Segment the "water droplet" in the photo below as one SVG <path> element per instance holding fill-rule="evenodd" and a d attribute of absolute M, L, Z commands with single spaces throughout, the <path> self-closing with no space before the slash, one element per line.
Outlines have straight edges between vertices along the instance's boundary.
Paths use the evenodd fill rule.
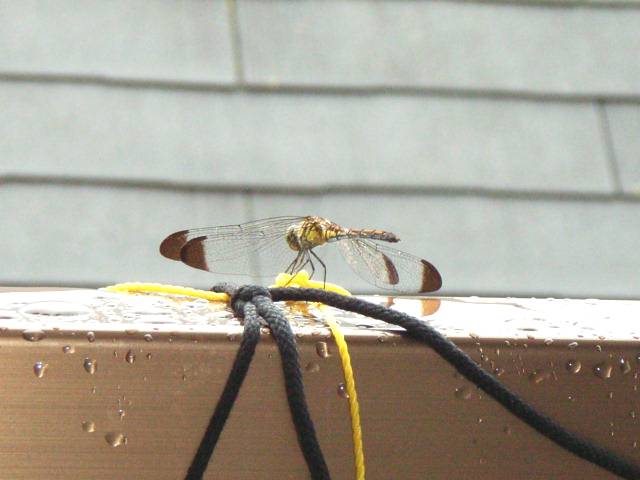
<path fill-rule="evenodd" d="M 317 355 L 321 357 L 322 358 L 327 358 L 332 355 L 330 354 L 328 346 L 326 342 L 318 341 L 320 342 L 316 342 L 315 346 Z"/>
<path fill-rule="evenodd" d="M 305 370 L 308 372 L 317 372 L 320 370 L 320 366 L 318 363 L 314 362 L 310 362 L 306 364 Z"/>
<path fill-rule="evenodd" d="M 95 394 L 96 392 L 96 386 L 92 386 L 91 391 L 92 394 Z"/>
<path fill-rule="evenodd" d="M 75 352 L 75 347 L 71 345 L 64 345 L 62 349 L 63 353 L 68 354 L 76 353 Z"/>
<path fill-rule="evenodd" d="M 118 409 L 117 412 L 118 415 L 121 421 L 122 421 L 126 413 L 124 409 Z"/>
<path fill-rule="evenodd" d="M 537 384 L 539 384 L 549 378 L 550 376 L 549 372 L 542 370 L 534 370 L 528 377 L 531 382 Z"/>
<path fill-rule="evenodd" d="M 484 419 L 480 417 L 477 418 L 477 423 L 480 424 L 484 422 Z"/>
<path fill-rule="evenodd" d="M 464 387 L 459 387 L 455 389 L 454 394 L 456 398 L 464 400 L 470 399 L 472 395 L 472 391 L 469 387 L 465 386 L 462 386 Z"/>
<path fill-rule="evenodd" d="M 48 367 L 48 364 L 39 361 L 35 363 L 33 369 L 36 376 L 36 377 L 41 378 L 44 376 L 45 372 Z"/>
<path fill-rule="evenodd" d="M 615 392 L 611 391 L 607 394 L 607 398 L 612 399 L 613 399 L 614 395 L 614 393 Z"/>
<path fill-rule="evenodd" d="M 619 360 L 619 367 L 622 374 L 628 374 L 631 370 L 631 366 L 629 362 L 625 359 L 621 357 Z"/>
<path fill-rule="evenodd" d="M 548 338 L 544 340 L 544 344 L 548 346 L 552 344 L 555 341 L 551 338 Z"/>
<path fill-rule="evenodd" d="M 136 358 L 135 353 L 131 350 L 129 350 L 126 354 L 125 359 L 129 364 L 133 364 L 134 363 Z"/>
<path fill-rule="evenodd" d="M 25 340 L 33 342 L 39 341 L 46 337 L 46 335 L 44 331 L 40 330 L 25 330 L 22 332 L 22 336 Z"/>
<path fill-rule="evenodd" d="M 144 333 L 143 337 L 146 342 L 152 342 L 153 340 L 153 336 L 149 333 L 145 334 Z"/>
<path fill-rule="evenodd" d="M 89 373 L 93 375 L 96 372 L 97 368 L 97 361 L 93 359 L 89 358 L 85 358 L 83 364 L 85 370 Z"/>
<path fill-rule="evenodd" d="M 613 369 L 612 365 L 609 364 L 605 362 L 603 362 L 598 364 L 593 367 L 593 371 L 595 375 L 603 379 L 607 379 L 611 377 Z"/>
<path fill-rule="evenodd" d="M 338 395 L 346 399 L 350 398 L 345 385 L 344 383 L 339 383 L 337 390 Z"/>
<path fill-rule="evenodd" d="M 572 342 L 567 345 L 570 350 L 575 350 L 578 346 L 578 342 L 574 342 L 576 341 Z"/>
<path fill-rule="evenodd" d="M 95 342 L 96 338 L 96 336 L 94 332 L 92 331 L 88 331 L 86 335 L 87 336 L 87 340 L 92 343 Z"/>
<path fill-rule="evenodd" d="M 581 368 L 581 363 L 579 360 L 571 359 L 566 362 L 566 369 L 568 372 L 576 374 L 580 372 Z"/>
<path fill-rule="evenodd" d="M 95 432 L 96 428 L 95 422 L 91 421 L 83 421 L 82 424 L 82 430 L 88 433 L 92 433 Z"/>
<path fill-rule="evenodd" d="M 637 415 L 635 411 L 634 412 L 633 410 L 629 412 L 630 417 L 634 419 L 635 419 Z"/>
<path fill-rule="evenodd" d="M 501 367 L 496 367 L 494 370 L 494 374 L 497 376 L 502 376 L 505 372 L 505 370 Z"/>
<path fill-rule="evenodd" d="M 146 356 L 147 359 L 150 360 L 152 359 L 152 353 L 147 353 Z"/>
<path fill-rule="evenodd" d="M 595 347 L 596 351 L 601 352 L 602 352 L 602 346 L 598 344 Z"/>
<path fill-rule="evenodd" d="M 117 447 L 122 445 L 126 445 L 127 441 L 127 437 L 124 434 L 115 432 L 110 432 L 105 435 L 105 439 L 109 445 L 113 447 Z"/>

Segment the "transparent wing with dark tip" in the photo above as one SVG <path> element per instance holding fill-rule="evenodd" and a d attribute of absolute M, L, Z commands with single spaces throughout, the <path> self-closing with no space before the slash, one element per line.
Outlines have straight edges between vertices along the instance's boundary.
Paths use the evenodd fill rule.
<path fill-rule="evenodd" d="M 169 235 L 161 244 L 160 249 L 161 254 L 168 258 L 181 261 L 192 267 L 217 273 L 241 275 L 255 275 L 255 267 L 259 266 L 259 276 L 271 276 L 280 272 L 295 258 L 297 252 L 290 249 L 286 241 L 286 232 L 289 227 L 302 221 L 305 217 L 276 217 L 242 224 L 186 230 Z"/>
<path fill-rule="evenodd" d="M 396 249 L 385 246 L 366 239 L 344 239 L 337 242 L 339 248 L 344 258 L 354 271 L 364 280 L 380 288 L 394 290 L 400 292 L 431 292 L 439 289 L 442 284 L 441 276 L 435 267 L 427 261 Z"/>

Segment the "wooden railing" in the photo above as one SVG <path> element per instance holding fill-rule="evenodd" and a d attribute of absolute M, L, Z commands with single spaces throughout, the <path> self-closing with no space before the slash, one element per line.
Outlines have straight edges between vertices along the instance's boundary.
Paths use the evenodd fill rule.
<path fill-rule="evenodd" d="M 0 292 L 0 390 L 3 420 L 0 424 L 0 477 L 15 479 L 115 479 L 183 479 L 226 380 L 242 335 L 242 326 L 224 304 L 177 297 L 120 294 L 93 290 Z M 431 350 L 401 335 L 400 329 L 367 318 L 330 309 L 288 305 L 289 316 L 298 340 L 309 407 L 333 479 L 354 478 L 349 407 L 339 387 L 343 374 L 333 339 L 321 318 L 328 313 L 337 319 L 349 345 L 361 410 L 367 479 L 603 479 L 616 477 L 564 451 L 521 422 L 463 378 Z M 640 460 L 640 380 L 640 302 L 589 300 L 367 297 L 424 319 L 452 340 L 518 394 L 569 429 L 639 464 Z M 266 329 L 240 395 L 215 451 L 205 479 L 308 478 L 308 470 L 299 449 L 287 405 L 277 348 Z"/>

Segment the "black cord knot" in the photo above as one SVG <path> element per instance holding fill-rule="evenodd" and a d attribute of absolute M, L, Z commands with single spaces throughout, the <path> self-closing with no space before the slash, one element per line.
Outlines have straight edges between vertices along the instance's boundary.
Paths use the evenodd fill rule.
<path fill-rule="evenodd" d="M 266 297 L 271 299 L 271 295 L 268 289 L 264 287 L 256 285 L 244 285 L 237 288 L 231 295 L 231 306 L 235 314 L 239 317 L 244 317 L 244 305 L 248 302 L 252 302 L 257 297 Z"/>

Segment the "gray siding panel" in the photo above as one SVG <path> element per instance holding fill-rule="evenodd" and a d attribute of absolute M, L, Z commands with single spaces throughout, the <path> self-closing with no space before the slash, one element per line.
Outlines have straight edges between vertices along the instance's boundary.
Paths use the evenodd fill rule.
<path fill-rule="evenodd" d="M 472 292 L 483 295 L 501 294 L 615 297 L 636 297 L 640 295 L 637 273 L 640 269 L 640 257 L 634 254 L 640 242 L 640 203 L 501 199 L 474 197 L 405 195 L 329 195 L 325 196 L 255 195 L 251 206 L 243 195 L 199 193 L 176 193 L 158 190 L 117 189 L 48 185 L 5 185 L 0 188 L 0 223 L 9 235 L 0 235 L 0 250 L 4 255 L 0 283 L 29 282 L 39 285 L 50 283 L 103 284 L 124 281 L 151 281 L 207 287 L 221 280 L 251 281 L 244 277 L 223 277 L 199 271 L 161 257 L 158 252 L 158 244 L 169 233 L 184 228 L 236 223 L 277 215 L 320 214 L 346 226 L 380 228 L 392 231 L 402 238 L 399 248 L 432 261 L 440 270 L 444 279 L 444 292 Z M 370 287 L 354 275 L 331 245 L 318 250 L 328 265 L 328 280 L 358 291 L 369 291 Z"/>
<path fill-rule="evenodd" d="M 267 217 L 276 215 L 319 214 L 350 227 L 367 227 L 391 230 L 403 240 L 396 246 L 409 253 L 423 257 L 435 264 L 443 275 L 443 292 L 473 292 L 479 295 L 534 295 L 614 297 L 636 297 L 640 295 L 640 285 L 637 281 L 640 259 L 636 253 L 640 240 L 640 203 L 607 203 L 572 201 L 497 199 L 477 197 L 398 195 L 380 195 L 308 197 L 283 196 L 255 197 L 255 217 Z M 338 255 L 328 253 L 328 281 L 338 282 L 359 290 L 369 288 L 352 273 Z"/>
<path fill-rule="evenodd" d="M 225 2 L 195 1 L 158 1 L 142 0 L 131 2 L 123 0 L 103 1 L 98 0 L 46 2 L 27 0 L 19 2 L 0 1 L 0 72 L 14 72 L 36 74 L 80 75 L 190 81 L 230 82 L 234 80 L 232 56 L 227 8 Z"/>
<path fill-rule="evenodd" d="M 609 192 L 613 189 L 596 111 L 590 103 L 564 103 L 505 100 L 401 96 L 261 94 L 118 88 L 56 84 L 5 83 L 0 91 L 0 150 L 3 156 L 0 174 L 64 175 L 244 186 L 317 187 L 338 185 L 416 187 L 449 187 L 582 192 Z"/>
<path fill-rule="evenodd" d="M 161 282 L 173 284 L 195 285 L 209 288 L 216 280 L 211 274 L 190 268 L 183 264 L 166 259 L 157 252 L 163 238 L 174 231 L 193 227 L 243 222 L 247 220 L 246 200 L 240 195 L 195 193 L 187 195 L 159 190 L 121 189 L 51 185 L 0 185 L 0 224 L 4 233 L 0 238 L 3 266 L 0 276 L 0 283 L 6 284 L 30 282 L 37 285 L 56 284 L 105 284 L 127 281 Z"/>
<path fill-rule="evenodd" d="M 640 194 L 640 105 L 613 104 L 606 107 L 607 117 L 608 117 L 614 151 L 617 162 L 623 188 L 628 193 Z"/>
<path fill-rule="evenodd" d="M 451 89 L 502 90 L 562 94 L 640 94 L 640 62 L 636 61 L 640 42 L 640 10 L 619 9 L 531 6 L 468 2 L 362 1 L 304 2 L 240 0 L 239 13 L 246 77 L 248 81 L 257 83 L 335 86 L 403 86 Z"/>

